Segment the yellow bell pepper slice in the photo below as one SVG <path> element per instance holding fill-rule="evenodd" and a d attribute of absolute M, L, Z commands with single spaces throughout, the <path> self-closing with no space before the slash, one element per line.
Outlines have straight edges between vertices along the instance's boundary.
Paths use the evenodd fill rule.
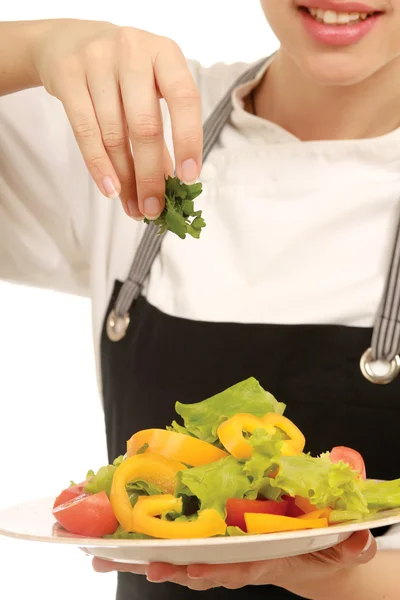
<path fill-rule="evenodd" d="M 329 521 L 330 514 L 333 510 L 330 508 L 326 508 L 324 509 L 316 510 L 312 512 L 307 513 L 298 517 L 298 518 L 306 520 L 310 519 L 310 520 L 323 518 L 328 520 Z"/>
<path fill-rule="evenodd" d="M 244 515 L 248 533 L 253 534 L 280 533 L 278 532 L 301 530 L 320 528 L 328 526 L 328 520 L 325 518 L 311 519 L 302 519 L 283 516 L 264 514 L 245 513 Z"/>
<path fill-rule="evenodd" d="M 166 493 L 173 493 L 175 485 L 175 477 L 178 472 L 186 469 L 186 466 L 179 462 L 166 458 L 162 456 L 149 453 L 144 453 L 127 458 L 120 464 L 114 473 L 112 483 L 110 495 L 110 501 L 115 515 L 118 521 L 126 531 L 131 531 L 132 515 L 132 508 L 126 488 L 127 483 L 135 481 L 144 481 L 153 484 L 159 489 Z"/>
<path fill-rule="evenodd" d="M 290 420 L 283 416 L 276 413 L 268 413 L 260 419 L 250 414 L 245 413 L 235 415 L 222 423 L 217 430 L 217 434 L 224 447 L 237 459 L 247 459 L 251 457 L 252 453 L 252 447 L 244 437 L 243 432 L 253 433 L 257 429 L 264 429 L 269 433 L 273 434 L 277 428 L 284 432 L 290 438 L 284 442 L 282 448 L 282 455 L 287 456 L 299 455 L 303 451 L 305 444 L 305 439 L 302 433 Z"/>
<path fill-rule="evenodd" d="M 252 446 L 248 443 L 243 434 L 243 432 L 253 433 L 257 429 L 266 428 L 260 419 L 250 414 L 244 413 L 239 413 L 224 421 L 219 427 L 217 431 L 218 438 L 231 455 L 238 459 L 246 459 L 251 457 L 252 453 Z"/>
<path fill-rule="evenodd" d="M 127 443 L 127 457 L 135 455 L 138 450 L 146 444 L 148 445 L 148 451 L 157 454 L 179 461 L 191 466 L 199 466 L 214 462 L 228 456 L 226 452 L 208 443 L 190 436 L 166 430 L 158 429 L 150 429 L 140 431 L 132 436 Z"/>
<path fill-rule="evenodd" d="M 282 454 L 285 456 L 292 456 L 300 454 L 304 449 L 306 441 L 304 435 L 296 425 L 287 418 L 276 413 L 270 412 L 260 419 L 266 427 L 267 431 L 272 434 L 278 429 L 282 431 L 290 438 L 284 442 L 282 449 Z"/>
<path fill-rule="evenodd" d="M 212 509 L 207 509 L 200 512 L 197 520 L 189 522 L 177 522 L 162 520 L 156 517 L 169 512 L 182 512 L 182 499 L 169 495 L 159 495 L 157 496 L 144 496 L 139 498 L 132 512 L 132 520 L 128 531 L 144 534 L 155 538 L 168 539 L 183 539 L 206 538 L 225 534 L 227 526 L 225 522 L 216 510 Z"/>

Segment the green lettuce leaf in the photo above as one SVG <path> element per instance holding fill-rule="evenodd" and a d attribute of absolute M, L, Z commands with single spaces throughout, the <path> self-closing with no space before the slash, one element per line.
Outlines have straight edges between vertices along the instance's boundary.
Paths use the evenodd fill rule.
<path fill-rule="evenodd" d="M 189 436 L 194 437 L 185 427 L 179 424 L 175 421 L 173 421 L 171 425 L 172 426 L 168 426 L 165 428 L 169 431 L 172 431 L 178 433 Z"/>
<path fill-rule="evenodd" d="M 259 496 L 275 500 L 281 495 L 280 491 L 270 487 L 268 475 L 277 470 L 278 462 L 281 456 L 281 451 L 283 443 L 283 432 L 276 430 L 275 434 L 270 434 L 262 429 L 258 429 L 249 437 L 248 441 L 253 448 L 253 452 L 251 457 L 245 464 L 243 469 L 245 474 L 250 478 L 251 486 L 249 490 L 246 494 L 246 499 L 255 499 Z"/>
<path fill-rule="evenodd" d="M 268 412 L 284 413 L 285 405 L 279 402 L 269 393 L 264 390 L 255 378 L 251 377 L 201 402 L 193 404 L 184 404 L 177 402 L 175 407 L 176 411 L 183 419 L 185 427 L 189 433 L 202 440 L 212 443 L 217 441 L 217 429 L 223 421 L 238 413 L 249 413 L 260 418 Z"/>
<path fill-rule="evenodd" d="M 144 534 L 127 532 L 121 527 L 123 526 L 119 526 L 116 531 L 112 534 L 109 535 L 105 535 L 104 538 L 111 539 L 155 539 Z"/>
<path fill-rule="evenodd" d="M 333 524 L 338 523 L 343 523 L 347 521 L 360 520 L 366 515 L 358 511 L 344 510 L 333 510 L 329 516 L 329 522 Z"/>
<path fill-rule="evenodd" d="M 98 493 L 104 490 L 109 498 L 110 494 L 113 476 L 117 467 L 121 464 L 125 457 L 121 455 L 117 458 L 114 461 L 111 465 L 103 466 L 98 470 L 96 474 L 92 475 L 94 471 L 89 471 L 88 474 L 91 478 L 90 479 L 83 489 L 85 493 Z"/>
<path fill-rule="evenodd" d="M 369 509 L 374 511 L 400 507 L 400 479 L 382 482 L 367 483 L 362 486 L 361 491 Z"/>
<path fill-rule="evenodd" d="M 226 535 L 228 537 L 232 537 L 245 536 L 247 535 L 243 530 L 238 527 L 234 526 L 229 526 L 228 528 L 227 526 Z"/>
<path fill-rule="evenodd" d="M 182 471 L 177 474 L 175 492 L 175 496 L 185 496 L 189 497 L 194 496 L 199 500 L 201 510 L 212 508 L 217 510 L 225 519 L 226 515 L 226 503 L 229 498 L 243 498 L 250 485 L 250 481 L 244 473 L 242 464 L 237 461 L 232 457 L 227 457 L 212 463 Z"/>
<path fill-rule="evenodd" d="M 349 465 L 342 463 L 333 464 L 329 459 L 329 453 L 316 457 L 303 454 L 297 456 L 281 456 L 278 461 L 279 471 L 275 479 L 269 479 L 268 486 L 280 490 L 281 495 L 286 494 L 293 496 L 298 495 L 307 498 L 318 508 L 330 507 L 340 510 L 356 511 L 363 514 L 368 514 L 367 503 L 359 487 L 358 473 L 352 470 Z"/>
<path fill-rule="evenodd" d="M 136 481 L 134 482 L 129 482 L 126 487 L 128 494 L 132 507 L 135 505 L 139 497 L 144 495 L 148 496 L 153 495 L 158 495 L 164 493 L 161 489 L 156 486 L 145 481 Z"/>

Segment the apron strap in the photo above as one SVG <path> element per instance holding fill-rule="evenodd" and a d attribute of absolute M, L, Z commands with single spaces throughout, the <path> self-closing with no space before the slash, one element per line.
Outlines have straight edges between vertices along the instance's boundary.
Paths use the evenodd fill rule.
<path fill-rule="evenodd" d="M 371 347 L 366 350 L 361 359 L 360 366 L 365 377 L 374 383 L 386 384 L 394 380 L 400 372 L 400 258 L 400 219 L 396 230 L 392 255 L 383 295 L 374 325 Z"/>
<path fill-rule="evenodd" d="M 159 235 L 156 227 L 150 223 L 146 228 L 139 245 L 127 278 L 118 295 L 114 307 L 107 320 L 107 334 L 110 340 L 118 341 L 123 338 L 129 325 L 129 312 L 133 302 L 139 297 L 143 286 L 150 272 L 153 263 L 159 252 L 163 238 L 165 234 Z M 232 112 L 232 93 L 238 86 L 254 79 L 262 67 L 269 59 L 263 58 L 239 76 L 234 82 L 205 122 L 203 128 L 204 132 L 203 147 L 203 162 L 205 162 L 209 154 L 218 140 L 220 135 Z"/>

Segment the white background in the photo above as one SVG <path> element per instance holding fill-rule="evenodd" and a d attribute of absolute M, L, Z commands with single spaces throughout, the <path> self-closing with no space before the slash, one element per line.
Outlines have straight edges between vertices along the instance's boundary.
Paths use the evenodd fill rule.
<path fill-rule="evenodd" d="M 54 495 L 72 479 L 81 479 L 89 468 L 98 468 L 106 459 L 103 418 L 96 387 L 90 326 L 90 305 L 88 300 L 0 283 L 0 501 L 0 508 L 37 497 Z M 110 21 L 133 26 L 171 37 L 180 44 L 186 56 L 199 59 L 205 66 L 216 62 L 253 61 L 272 52 L 278 44 L 266 24 L 257 0 L 143 0 L 95 2 L 88 0 L 61 2 L 49 2 L 45 0 L 13 0 L 1 3 L 0 20 L 21 20 L 68 17 Z M 39 597 L 43 600 L 64 600 L 90 598 L 98 600 L 113 600 L 115 580 L 114 574 L 99 575 L 92 572 L 89 558 L 76 550 L 0 538 L 0 598 L 7 600 L 21 600 L 26 597 Z"/>

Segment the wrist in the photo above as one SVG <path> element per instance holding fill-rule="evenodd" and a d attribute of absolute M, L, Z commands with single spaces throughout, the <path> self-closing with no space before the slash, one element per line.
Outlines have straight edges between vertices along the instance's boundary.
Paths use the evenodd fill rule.
<path fill-rule="evenodd" d="M 43 44 L 43 40 L 50 27 L 51 21 L 49 20 L 44 20 L 42 21 L 35 21 L 20 23 L 23 38 L 24 58 L 25 71 L 27 87 L 34 87 L 41 86 L 43 83 L 40 76 L 38 67 L 40 59 L 40 48 Z"/>

